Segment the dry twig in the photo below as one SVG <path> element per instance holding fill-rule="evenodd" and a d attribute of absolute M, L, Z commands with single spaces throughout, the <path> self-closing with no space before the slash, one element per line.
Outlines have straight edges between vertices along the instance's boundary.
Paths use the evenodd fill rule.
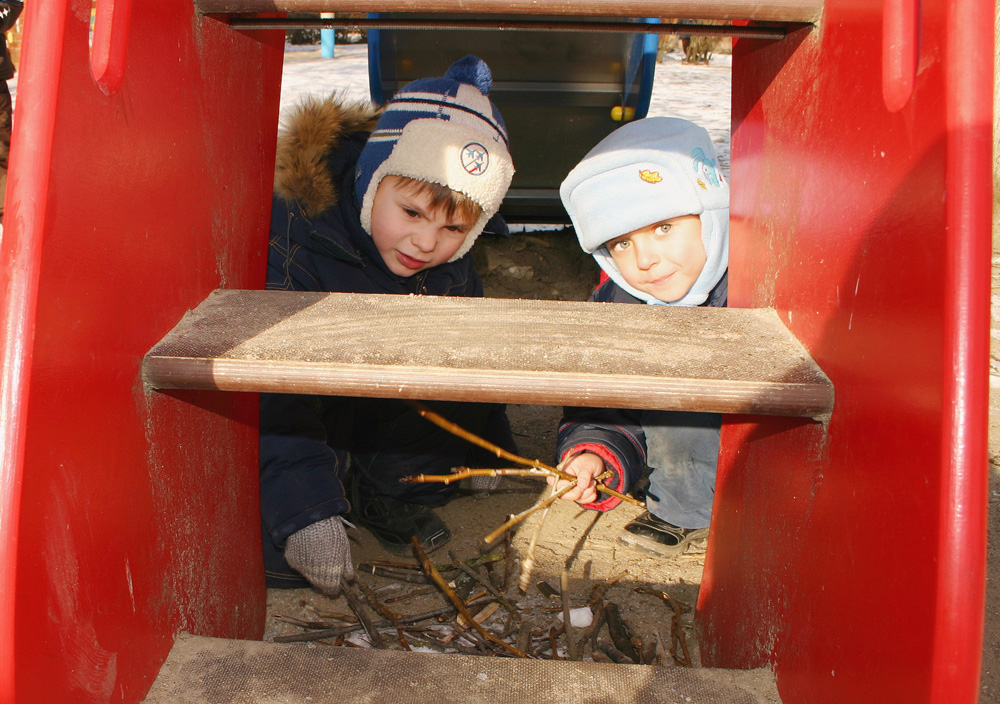
<path fill-rule="evenodd" d="M 272 640 L 279 643 L 315 641 L 322 640 L 332 637 L 346 635 L 364 629 L 360 623 L 346 625 L 303 633 L 281 636 L 277 636 Z M 399 618 L 399 622 L 405 624 L 415 623 L 447 614 L 453 614 L 456 610 L 454 606 L 448 605 L 427 612 Z M 391 622 L 386 619 L 373 622 L 373 626 L 377 628 L 392 626 Z M 468 607 L 477 606 L 486 601 L 470 602 Z"/>
<path fill-rule="evenodd" d="M 500 535 L 506 532 L 532 514 L 540 510 L 546 509 L 556 500 L 576 486 L 575 478 L 569 485 L 545 498 L 537 502 L 532 506 L 518 514 L 512 516 L 501 526 L 483 538 L 482 545 L 488 546 L 497 540 Z"/>
<path fill-rule="evenodd" d="M 636 664 L 636 661 L 626 654 L 611 644 L 602 644 L 601 651 L 609 657 L 613 662 L 621 664 Z"/>
<path fill-rule="evenodd" d="M 414 550 L 427 572 L 455 606 L 460 613 L 468 619 L 476 630 L 485 639 L 495 643 L 517 657 L 527 657 L 526 654 L 492 635 L 476 622 L 466 605 L 449 586 L 447 582 L 436 569 L 420 545 L 418 540 L 414 536 L 413 541 Z"/>
<path fill-rule="evenodd" d="M 595 605 L 591 605 L 590 607 L 594 615 L 590 626 L 583 630 L 577 646 L 579 652 L 584 652 L 586 641 L 592 638 L 591 650 L 596 650 L 597 635 L 606 620 L 603 602 L 599 602 Z"/>
<path fill-rule="evenodd" d="M 424 483 L 437 482 L 446 484 L 475 476 L 538 476 L 545 477 L 547 472 L 535 469 L 507 468 L 492 469 L 486 468 L 477 468 L 457 467 L 451 474 L 443 475 L 421 474 L 402 477 L 399 481 L 403 483 Z"/>
<path fill-rule="evenodd" d="M 399 641 L 404 650 L 408 651 L 412 650 L 408 643 L 404 633 L 404 629 L 402 625 L 399 621 L 399 616 L 389 609 L 377 599 L 370 589 L 363 584 L 359 584 L 360 589 L 372 607 L 385 618 L 389 620 L 396 629 Z"/>
<path fill-rule="evenodd" d="M 550 628 L 548 637 L 551 651 L 551 659 L 556 660 L 561 660 L 565 659 L 558 655 L 557 641 L 556 639 L 559 632 L 555 626 Z"/>
<path fill-rule="evenodd" d="M 397 596 L 384 599 L 382 603 L 392 603 L 409 600 L 410 599 L 430 594 L 437 593 L 437 589 L 435 585 L 427 588 L 418 588 Z"/>
<path fill-rule="evenodd" d="M 560 581 L 563 621 L 567 644 L 567 648 L 569 660 L 574 661 L 579 661 L 579 656 L 573 628 L 571 622 L 571 618 L 569 600 L 569 582 L 568 571 L 565 567 L 561 573 Z"/>
<path fill-rule="evenodd" d="M 627 627 L 621 617 L 617 604 L 611 602 L 607 602 L 605 608 L 606 616 L 609 634 L 616 648 L 619 650 L 634 663 L 640 662 L 640 658 Z M 616 657 L 612 654 L 608 653 L 612 657 Z"/>
<path fill-rule="evenodd" d="M 534 555 L 536 546 L 545 520 L 549 511 L 548 505 L 542 512 L 526 553 L 525 557 L 522 562 L 522 568 L 519 583 L 519 588 L 522 593 L 526 593 L 529 585 L 534 564 Z"/>
<path fill-rule="evenodd" d="M 452 558 L 453 564 L 479 583 L 491 594 L 495 597 L 500 604 L 515 618 L 518 616 L 517 610 L 506 598 L 492 583 L 489 579 L 482 576 L 470 567 L 458 560 L 453 552 L 449 550 L 449 554 Z"/>
<path fill-rule="evenodd" d="M 497 456 L 525 466 L 534 468 L 568 481 L 572 481 L 576 479 L 558 468 L 544 463 L 537 459 L 531 460 L 509 452 L 494 444 L 464 429 L 434 412 L 418 401 L 407 401 L 411 406 L 415 408 L 420 415 L 443 429 L 476 445 L 491 452 Z M 630 496 L 621 493 L 602 484 L 598 483 L 597 490 L 638 506 L 645 509 L 645 504 Z"/>
<path fill-rule="evenodd" d="M 347 600 L 348 604 L 361 623 L 373 646 L 383 650 L 386 646 L 382 635 L 377 628 L 373 624 L 367 609 L 364 604 L 346 581 L 342 579 L 341 584 L 342 592 Z"/>
<path fill-rule="evenodd" d="M 674 599 L 667 593 L 644 585 L 635 588 L 636 592 L 649 594 L 660 598 L 672 609 L 671 626 L 671 643 L 668 651 L 675 663 L 685 667 L 692 667 L 692 663 L 686 642 L 686 635 L 680 625 L 680 616 L 690 611 L 691 607 Z"/>
<path fill-rule="evenodd" d="M 628 573 L 624 571 L 611 577 L 600 584 L 593 587 L 588 604 L 593 609 L 603 601 L 604 596 L 610 587 L 622 579 Z"/>

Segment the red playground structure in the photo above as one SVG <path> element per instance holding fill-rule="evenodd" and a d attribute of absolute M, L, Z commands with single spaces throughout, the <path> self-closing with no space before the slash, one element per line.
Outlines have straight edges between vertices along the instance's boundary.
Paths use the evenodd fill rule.
<path fill-rule="evenodd" d="M 150 350 L 215 289 L 263 289 L 284 42 L 278 22 L 290 12 L 479 14 L 559 24 L 584 17 L 614 23 L 663 16 L 719 21 L 733 34 L 730 301 L 720 326 L 738 309 L 768 309 L 823 372 L 807 383 L 767 369 L 763 380 L 720 379 L 705 396 L 660 394 L 651 380 L 631 397 L 638 405 L 726 412 L 711 535 L 697 611 L 702 660 L 709 668 L 773 668 L 784 704 L 975 704 L 978 700 L 985 599 L 994 3 L 983 0 L 159 0 L 27 1 L 0 267 L 0 704 L 142 702 L 181 633 L 235 640 L 259 639 L 265 623 L 265 595 L 258 520 L 257 392 L 290 388 L 290 378 L 254 376 L 251 361 L 188 356 L 163 360 Z M 475 369 L 460 398 L 558 405 L 580 399 L 573 384 L 540 385 L 513 368 L 503 382 L 477 384 Z M 347 381 L 335 370 L 327 387 L 352 395 L 375 394 L 374 367 Z M 420 385 L 402 369 L 398 387 L 403 397 L 449 398 L 448 386 Z M 251 309 L 225 314 L 250 335 L 263 314 Z M 608 388 L 597 401 L 634 392 Z"/>

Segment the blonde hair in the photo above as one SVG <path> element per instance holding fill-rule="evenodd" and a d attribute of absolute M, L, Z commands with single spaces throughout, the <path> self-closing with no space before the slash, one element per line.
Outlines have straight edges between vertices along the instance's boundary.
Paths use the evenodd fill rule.
<path fill-rule="evenodd" d="M 417 195 L 427 194 L 430 198 L 432 209 L 441 209 L 448 218 L 457 216 L 470 225 L 474 224 L 479 218 L 483 211 L 481 206 L 466 195 L 439 184 L 422 180 L 397 175 L 393 175 L 399 182 L 400 187 L 412 194 Z"/>

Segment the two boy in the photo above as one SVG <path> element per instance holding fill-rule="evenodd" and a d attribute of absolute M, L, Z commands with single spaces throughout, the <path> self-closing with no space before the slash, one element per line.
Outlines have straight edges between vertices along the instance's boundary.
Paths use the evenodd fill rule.
<path fill-rule="evenodd" d="M 468 251 L 498 209 L 513 174 L 503 119 L 489 100 L 490 74 L 484 62 L 471 56 L 454 63 L 444 77 L 418 80 L 401 89 L 381 114 L 373 108 L 343 106 L 337 99 L 307 102 L 294 114 L 279 138 L 267 279 L 268 289 L 471 296 L 484 295 Z M 445 545 L 451 533 L 429 507 L 447 500 L 454 486 L 399 483 L 401 476 L 447 472 L 456 465 L 497 467 L 497 458 L 427 423 L 402 401 L 273 394 L 261 396 L 261 496 L 263 537 L 268 586 L 283 587 L 309 584 L 332 595 L 353 572 L 344 516 L 369 529 L 389 549 L 405 550 L 414 535 L 428 551 Z M 584 249 L 593 254 L 610 279 L 596 291 L 593 300 L 672 305 L 725 305 L 728 250 L 728 189 L 715 165 L 714 151 L 705 131 L 683 120 L 653 117 L 624 126 L 599 144 L 568 176 L 560 191 Z M 594 477 L 610 467 L 615 489 L 629 491 L 649 465 L 648 513 L 628 526 L 622 540 L 627 546 L 655 555 L 673 555 L 704 535 L 710 513 L 720 425 L 716 415 L 569 408 L 559 431 L 559 453 L 580 484 L 564 497 L 592 508 L 610 510 L 617 500 L 598 501 Z M 434 404 L 442 415 L 462 418 L 463 426 L 504 448 L 515 451 L 504 407 L 493 404 Z"/>

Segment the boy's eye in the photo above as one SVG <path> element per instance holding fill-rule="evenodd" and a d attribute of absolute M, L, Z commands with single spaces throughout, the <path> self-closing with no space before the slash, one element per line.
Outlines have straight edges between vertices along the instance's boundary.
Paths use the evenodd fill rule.
<path fill-rule="evenodd" d="M 407 216 L 412 217 L 416 217 L 420 214 L 416 210 L 411 208 L 403 207 L 403 209 Z"/>
<path fill-rule="evenodd" d="M 611 248 L 612 251 L 623 251 L 629 247 L 630 243 L 628 240 L 620 240 L 620 241 L 612 243 Z"/>
<path fill-rule="evenodd" d="M 458 233 L 465 233 L 467 229 L 463 226 L 459 225 L 448 225 L 445 229 L 451 232 Z"/>
<path fill-rule="evenodd" d="M 669 232 L 672 227 L 672 223 L 663 223 L 658 226 L 657 231 L 660 234 L 665 234 L 669 233 Z"/>

